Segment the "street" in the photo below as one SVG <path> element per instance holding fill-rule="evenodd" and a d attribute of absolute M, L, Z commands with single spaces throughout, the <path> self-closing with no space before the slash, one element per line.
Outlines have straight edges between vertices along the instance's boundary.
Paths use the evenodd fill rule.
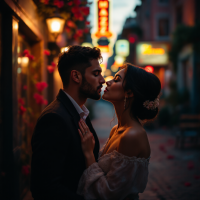
<path fill-rule="evenodd" d="M 151 149 L 151 157 L 149 167 L 149 172 L 148 183 L 144 193 L 140 194 L 140 200 L 199 200 L 200 198 L 200 149 L 196 150 L 178 150 L 174 148 L 175 144 L 175 138 L 171 131 L 157 130 L 153 132 L 147 132 L 150 143 Z M 112 126 L 117 123 L 116 116 L 114 121 L 114 109 L 112 105 L 108 103 L 101 100 L 94 104 L 94 110 L 95 118 L 92 123 L 97 133 L 102 147 L 105 142 L 109 136 L 110 131 Z"/>

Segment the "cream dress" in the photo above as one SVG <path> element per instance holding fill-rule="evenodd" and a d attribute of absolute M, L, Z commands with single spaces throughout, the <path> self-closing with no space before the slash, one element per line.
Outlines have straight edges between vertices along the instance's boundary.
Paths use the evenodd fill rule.
<path fill-rule="evenodd" d="M 106 143 L 99 153 L 99 157 L 98 162 L 94 163 L 85 170 L 79 182 L 77 193 L 83 196 L 87 200 L 123 200 L 128 197 L 132 200 L 138 200 L 139 198 L 138 193 L 142 193 L 145 190 L 148 179 L 148 169 L 149 161 L 150 157 L 146 159 L 145 158 L 129 157 L 124 155 L 120 153 L 115 150 L 112 152 L 107 154 L 101 155 L 107 143 Z"/>

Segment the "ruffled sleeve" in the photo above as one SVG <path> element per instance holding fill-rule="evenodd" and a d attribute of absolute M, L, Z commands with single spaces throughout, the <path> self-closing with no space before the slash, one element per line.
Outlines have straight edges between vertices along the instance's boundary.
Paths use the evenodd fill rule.
<path fill-rule="evenodd" d="M 146 186 L 148 177 L 148 169 L 149 159 L 130 157 L 125 156 L 114 150 L 111 154 L 106 154 L 100 158 L 98 163 L 94 163 L 89 167 L 85 170 L 80 180 L 77 193 L 84 196 L 85 200 L 92 200 L 96 199 L 105 200 L 117 200 L 115 199 L 121 200 L 125 199 L 128 195 L 132 194 L 136 196 L 139 193 L 143 192 Z"/>

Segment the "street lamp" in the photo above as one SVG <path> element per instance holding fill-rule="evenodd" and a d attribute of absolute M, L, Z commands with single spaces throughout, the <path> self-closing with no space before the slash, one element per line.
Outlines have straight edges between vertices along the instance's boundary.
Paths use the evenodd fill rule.
<path fill-rule="evenodd" d="M 59 34 L 62 33 L 65 22 L 65 20 L 61 17 L 58 15 L 51 17 L 46 19 L 46 24 L 47 22 L 48 29 L 50 32 L 51 33 L 54 35 L 55 39 L 56 39 Z"/>

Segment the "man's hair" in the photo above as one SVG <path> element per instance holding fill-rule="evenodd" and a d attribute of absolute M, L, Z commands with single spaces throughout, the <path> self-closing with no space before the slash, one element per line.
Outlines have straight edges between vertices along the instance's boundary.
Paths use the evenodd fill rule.
<path fill-rule="evenodd" d="M 85 71 L 85 69 L 91 66 L 91 60 L 96 59 L 100 62 L 102 61 L 102 57 L 101 54 L 100 49 L 95 47 L 93 48 L 80 46 L 78 45 L 74 45 L 72 46 L 68 46 L 68 47 L 67 51 L 64 52 L 59 55 L 58 66 L 58 70 L 63 83 L 64 88 L 65 87 L 69 85 L 70 75 L 70 74 L 72 70 L 76 70 L 79 71 L 84 77 Z"/>

